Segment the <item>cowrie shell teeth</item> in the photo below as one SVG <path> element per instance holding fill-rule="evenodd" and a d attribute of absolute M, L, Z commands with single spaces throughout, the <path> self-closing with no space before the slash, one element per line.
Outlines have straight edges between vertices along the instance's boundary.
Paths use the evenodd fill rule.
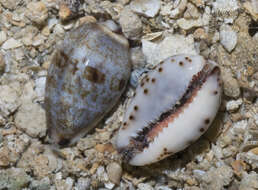
<path fill-rule="evenodd" d="M 184 149 L 197 139 L 208 129 L 214 118 L 220 105 L 221 93 L 220 71 L 218 66 L 212 61 L 206 61 L 202 56 L 184 55 L 179 55 L 168 58 L 162 62 L 142 80 L 136 90 L 136 94 L 130 103 L 125 113 L 123 122 L 117 136 L 116 145 L 124 160 L 130 164 L 140 166 L 156 162 L 170 155 L 178 152 Z"/>

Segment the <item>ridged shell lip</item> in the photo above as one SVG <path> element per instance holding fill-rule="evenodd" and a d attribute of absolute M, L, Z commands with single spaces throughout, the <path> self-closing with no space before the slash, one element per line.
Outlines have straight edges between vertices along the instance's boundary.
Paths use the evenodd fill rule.
<path fill-rule="evenodd" d="M 164 128 L 168 127 L 168 124 L 173 122 L 173 120 L 179 116 L 188 106 L 193 100 L 200 89 L 207 79 L 210 76 L 215 74 L 219 75 L 220 71 L 219 67 L 214 64 L 206 63 L 202 69 L 197 74 L 193 76 L 191 81 L 187 89 L 184 94 L 175 106 L 159 115 L 156 120 L 152 121 L 148 126 L 146 126 L 135 136 L 130 138 L 130 143 L 128 146 L 117 149 L 122 154 L 124 162 L 130 162 L 134 155 L 143 151 L 148 148 L 150 143 L 154 141 L 163 130 Z"/>

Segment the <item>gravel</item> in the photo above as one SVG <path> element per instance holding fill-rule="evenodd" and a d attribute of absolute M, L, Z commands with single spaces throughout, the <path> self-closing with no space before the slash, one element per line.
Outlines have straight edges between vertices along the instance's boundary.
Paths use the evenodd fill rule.
<path fill-rule="evenodd" d="M 75 0 L 66 0 L 61 4 L 53 0 L 32 1 L 0 0 L 0 157 L 0 189 L 8 189 L 12 190 L 21 189 L 55 190 L 72 189 L 76 190 L 95 189 L 109 189 L 174 190 L 227 189 L 254 190 L 258 188 L 258 177 L 257 173 L 258 165 L 258 102 L 257 98 L 258 88 L 257 46 L 258 42 L 257 33 L 251 36 L 248 32 L 250 24 L 258 20 L 257 11 L 255 7 L 257 1 L 217 0 L 212 1 L 196 0 L 180 0 L 176 1 L 158 0 L 119 0 L 115 1 L 87 0 L 83 1 Z M 65 33 L 84 23 L 98 21 L 103 21 L 109 18 L 118 25 L 118 31 L 130 40 L 132 71 L 132 85 L 136 86 L 142 73 L 156 65 L 160 61 L 170 56 L 181 53 L 200 54 L 217 62 L 221 70 L 224 94 L 219 112 L 214 122 L 205 134 L 184 151 L 152 165 L 136 168 L 123 163 L 120 156 L 112 144 L 115 140 L 115 135 L 120 125 L 127 104 L 134 93 L 134 88 L 129 85 L 121 101 L 113 111 L 90 134 L 83 138 L 75 145 L 67 148 L 57 149 L 49 145 L 46 126 L 44 103 L 44 94 L 46 75 L 55 46 L 64 38 Z"/>

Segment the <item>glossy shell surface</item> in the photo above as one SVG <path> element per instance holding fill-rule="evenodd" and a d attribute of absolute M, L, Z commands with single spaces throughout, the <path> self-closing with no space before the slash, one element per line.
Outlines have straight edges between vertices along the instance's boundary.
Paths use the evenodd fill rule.
<path fill-rule="evenodd" d="M 48 129 L 48 133 L 51 139 L 55 144 L 62 145 L 68 145 L 73 143 L 95 126 L 110 110 L 118 101 L 125 88 L 130 75 L 130 66 L 128 50 L 128 41 L 123 37 L 112 32 L 108 28 L 96 23 L 92 23 L 83 25 L 72 31 L 66 35 L 62 44 L 58 46 L 55 52 L 50 66 L 48 72 L 46 87 L 45 103 Z"/>
<path fill-rule="evenodd" d="M 219 68 L 214 62 L 204 60 L 202 56 L 178 55 L 169 58 L 159 64 L 154 70 L 149 72 L 143 79 L 135 91 L 135 97 L 132 98 L 125 113 L 123 122 L 117 136 L 116 146 L 126 162 L 132 165 L 144 165 L 156 162 L 170 155 L 178 152 L 184 149 L 201 136 L 206 131 L 213 120 L 216 114 L 220 104 L 221 92 L 221 84 L 219 76 L 220 72 Z"/>

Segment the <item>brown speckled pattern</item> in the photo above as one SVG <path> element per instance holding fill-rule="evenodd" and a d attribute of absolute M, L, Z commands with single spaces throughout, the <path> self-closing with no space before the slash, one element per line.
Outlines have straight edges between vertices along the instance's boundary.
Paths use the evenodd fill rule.
<path fill-rule="evenodd" d="M 48 130 L 50 137 L 58 144 L 69 144 L 77 135 L 81 136 L 94 127 L 117 102 L 124 90 L 130 75 L 130 64 L 128 56 L 128 46 L 118 40 L 115 35 L 109 31 L 98 24 L 85 24 L 67 34 L 61 46 L 58 46 L 53 58 L 52 63 L 48 71 L 45 100 L 46 106 L 46 111 Z"/>

